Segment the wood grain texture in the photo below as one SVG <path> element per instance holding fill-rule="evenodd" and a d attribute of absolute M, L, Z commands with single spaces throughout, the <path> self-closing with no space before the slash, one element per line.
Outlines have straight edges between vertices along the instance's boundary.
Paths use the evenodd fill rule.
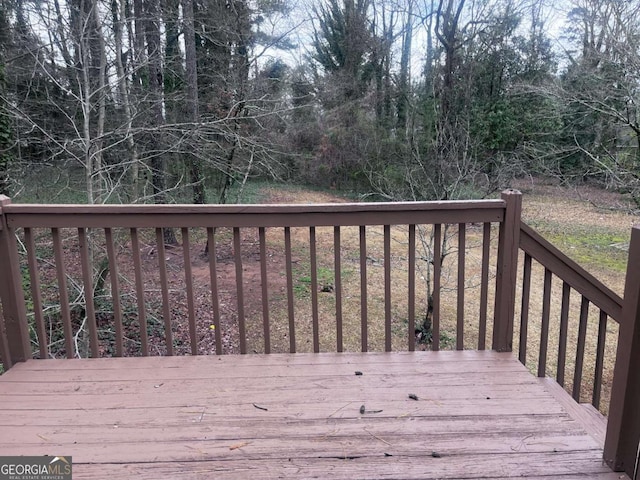
<path fill-rule="evenodd" d="M 593 415 L 576 418 L 568 407 L 573 400 L 566 393 L 561 403 L 547 384 L 536 379 L 511 354 L 488 351 L 449 351 L 441 352 L 288 354 L 121 358 L 73 360 L 32 360 L 17 365 L 0 378 L 0 450 L 5 455 L 38 455 L 58 453 L 74 456 L 74 479 L 94 479 L 110 476 L 129 478 L 398 478 L 445 479 L 454 478 L 621 479 L 602 464 L 602 447 L 582 421 L 594 423 Z"/>
<path fill-rule="evenodd" d="M 538 379 L 545 387 L 567 411 L 571 416 L 581 423 L 584 428 L 598 443 L 603 448 L 604 442 L 606 430 L 606 418 L 590 404 L 584 403 L 578 404 L 558 383 L 547 377 Z"/>

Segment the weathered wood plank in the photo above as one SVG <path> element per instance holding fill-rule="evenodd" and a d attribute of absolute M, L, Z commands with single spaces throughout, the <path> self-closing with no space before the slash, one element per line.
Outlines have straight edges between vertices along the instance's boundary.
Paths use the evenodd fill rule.
<path fill-rule="evenodd" d="M 0 450 L 3 454 L 40 455 L 61 451 L 74 457 L 74 478 L 103 478 L 106 471 L 115 476 L 142 478 L 429 478 L 597 478 L 614 480 L 602 462 L 602 449 L 587 425 L 570 412 L 565 401 L 574 402 L 566 392 L 561 402 L 512 355 L 493 352 L 449 352 L 353 353 L 190 357 L 161 357 L 34 361 L 19 364 L 0 378 Z"/>
<path fill-rule="evenodd" d="M 512 478 L 558 475 L 567 475 L 582 479 L 589 474 L 608 474 L 597 452 L 550 453 L 533 455 L 524 453 L 496 455 L 469 455 L 461 457 L 433 457 L 428 449 L 421 457 L 371 455 L 366 457 L 350 458 L 345 456 L 308 459 L 282 457 L 278 460 L 248 461 L 240 448 L 237 459 L 223 462 L 207 459 L 195 462 L 161 462 L 134 464 L 116 464 L 78 465 L 74 472 L 74 478 L 104 478 L 104 472 L 109 471 L 114 477 L 145 478 L 252 478 L 316 478 L 351 479 L 364 477 L 417 479 Z M 495 472 L 492 476 L 486 472 Z"/>
<path fill-rule="evenodd" d="M 39 445 L 0 444 L 4 455 L 44 455 L 54 450 L 73 450 L 74 461 L 84 463 L 103 463 L 106 451 L 110 462 L 134 463 L 139 462 L 152 462 L 161 457 L 164 461 L 188 462 L 211 458 L 221 462 L 243 457 L 250 461 L 257 460 L 280 460 L 284 458 L 297 458 L 314 459 L 320 456 L 327 458 L 354 457 L 371 457 L 389 455 L 419 458 L 424 457 L 426 447 L 429 452 L 435 451 L 443 457 L 457 457 L 465 455 L 488 455 L 522 453 L 573 453 L 577 451 L 600 451 L 599 447 L 589 435 L 572 436 L 526 435 L 516 434 L 509 436 L 492 434 L 468 435 L 463 439 L 459 434 L 410 436 L 402 434 L 387 434 L 383 436 L 370 433 L 364 424 L 358 432 L 345 435 L 340 432 L 339 427 L 314 436 L 304 435 L 301 430 L 298 435 L 289 437 L 273 436 L 265 438 L 255 436 L 249 427 L 244 434 L 232 439 L 218 439 L 214 431 L 199 438 L 184 440 L 177 444 L 159 437 L 133 442 L 129 440 L 112 443 L 95 442 L 89 444 L 84 438 L 80 444 L 50 443 Z"/>
<path fill-rule="evenodd" d="M 534 381 L 525 383 L 458 385 L 437 384 L 419 385 L 420 376 L 411 377 L 412 381 L 403 381 L 395 376 L 384 381 L 377 377 L 374 382 L 362 382 L 358 379 L 346 378 L 303 378 L 294 382 L 281 378 L 277 383 L 269 382 L 269 389 L 257 379 L 243 381 L 242 394 L 247 395 L 261 395 L 265 399 L 282 399 L 284 395 L 295 395 L 302 397 L 324 390 L 331 390 L 334 400 L 347 400 L 356 394 L 380 399 L 397 400 L 413 392 L 422 401 L 430 400 L 467 399 L 486 400 L 488 396 L 492 399 L 550 399 L 550 394 L 540 389 Z M 0 384 L 0 403 L 3 407 L 18 402 L 24 402 L 20 405 L 37 405 L 41 402 L 49 404 L 49 408 L 63 408 L 66 403 L 77 401 L 97 405 L 101 402 L 111 402 L 116 397 L 121 397 L 132 406 L 139 403 L 149 405 L 153 400 L 171 402 L 175 397 L 184 401 L 187 395 L 192 401 L 205 400 L 215 398 L 216 402 L 237 403 L 238 388 L 235 381 L 210 383 L 205 385 L 196 381 L 178 380 L 157 383 L 153 381 L 140 381 L 86 382 L 26 383 L 16 382 L 9 385 Z M 32 398 L 35 394 L 40 398 Z"/>
<path fill-rule="evenodd" d="M 134 422 L 143 424 L 147 422 L 168 425 L 196 422 L 216 424 L 222 418 L 241 418 L 253 421 L 260 421 L 265 418 L 281 418 L 289 420 L 330 418 L 393 418 L 402 416 L 423 417 L 443 416 L 454 417 L 476 415 L 479 408 L 477 400 L 453 400 L 446 402 L 426 401 L 419 405 L 402 402 L 390 402 L 371 400 L 355 400 L 344 402 L 332 402 L 328 396 L 319 397 L 319 403 L 305 402 L 296 402 L 259 404 L 260 397 L 256 396 L 236 405 L 219 406 L 212 402 L 199 404 L 186 401 L 181 406 L 128 408 L 125 403 L 115 403 L 109 408 L 94 408 L 88 405 L 71 404 L 68 409 L 61 409 L 53 413 L 49 411 L 26 408 L 0 412 L 0 425 L 21 425 L 25 423 L 25 417 L 29 416 L 29 423 L 43 425 L 91 424 L 98 425 L 116 425 Z M 534 405 L 528 402 L 508 401 L 494 401 L 482 405 L 482 414 L 489 416 L 564 414 L 564 409 L 556 403 L 540 403 Z M 363 403 L 370 413 L 361 415 L 359 411 Z M 262 406 L 268 410 L 257 409 L 254 404 Z"/>
<path fill-rule="evenodd" d="M 332 403 L 340 404 L 357 403 L 356 408 L 370 399 L 383 403 L 402 402 L 411 407 L 432 403 L 439 406 L 444 402 L 453 402 L 457 404 L 474 403 L 486 413 L 488 406 L 522 402 L 544 403 L 552 400 L 552 396 L 545 392 L 541 392 L 533 385 L 519 386 L 508 392 L 508 386 L 498 386 L 501 388 L 478 388 L 471 391 L 468 387 L 442 388 L 435 391 L 425 388 L 398 387 L 385 388 L 344 386 L 330 389 L 317 389 L 310 385 L 299 389 L 263 390 L 256 388 L 241 391 L 244 399 L 259 402 L 262 406 L 294 401 L 298 404 L 313 404 L 324 401 L 329 397 Z M 179 407 L 191 405 L 215 405 L 218 409 L 228 405 L 238 405 L 238 391 L 231 388 L 187 389 L 165 389 L 166 384 L 162 383 L 157 385 L 148 385 L 136 390 L 132 389 L 128 392 L 102 392 L 78 395 L 81 388 L 77 389 L 76 394 L 40 395 L 36 398 L 31 398 L 34 394 L 10 395 L 0 395 L 0 403 L 4 409 L 61 411 L 82 408 L 90 404 L 92 409 L 128 408 L 133 409 L 159 406 L 170 407 Z M 418 396 L 420 401 L 415 402 L 409 398 L 409 393 Z M 530 412 L 535 413 L 537 409 L 531 408 Z"/>
<path fill-rule="evenodd" d="M 468 350 L 466 351 L 446 351 L 432 352 L 428 351 L 410 352 L 368 352 L 366 356 L 359 353 L 299 353 L 295 355 L 283 354 L 274 354 L 266 355 L 254 354 L 240 357 L 226 355 L 222 356 L 164 357 L 135 357 L 113 358 L 46 360 L 30 360 L 19 364 L 7 374 L 16 369 L 21 371 L 26 370 L 60 371 L 65 370 L 104 370 L 178 368 L 185 370 L 190 368 L 210 366 L 214 363 L 220 367 L 249 365 L 265 367 L 275 365 L 342 365 L 347 364 L 368 365 L 372 364 L 383 365 L 401 365 L 408 370 L 414 370 L 423 365 L 432 366 L 440 370 L 465 362 L 465 368 L 476 372 L 474 365 L 509 365 L 509 368 L 525 372 L 525 368 L 515 362 L 511 353 L 499 353 L 490 351 L 482 352 Z"/>
<path fill-rule="evenodd" d="M 217 439 L 233 441 L 247 436 L 248 426 L 253 436 L 262 438 L 285 437 L 290 438 L 302 436 L 314 437 L 338 432 L 344 436 L 361 434 L 364 427 L 370 434 L 383 438 L 401 433 L 408 436 L 449 435 L 479 435 L 489 432 L 506 437 L 519 435 L 523 438 L 543 432 L 547 435 L 579 436 L 584 434 L 584 429 L 569 416 L 545 415 L 516 415 L 507 417 L 481 416 L 458 417 L 454 419 L 439 417 L 422 417 L 368 418 L 365 426 L 362 418 L 345 418 L 305 419 L 284 422 L 280 419 L 267 418 L 251 423 L 242 418 L 231 418 L 217 424 L 214 432 Z M 107 443 L 122 442 L 124 437 L 129 442 L 147 441 L 160 438 L 164 441 L 180 442 L 203 438 L 211 438 L 212 425 L 197 422 L 169 427 L 162 425 L 147 424 L 143 425 L 130 423 L 114 428 L 98 428 L 94 425 L 50 425 L 4 426 L 2 432 L 8 439 L 20 438 L 23 445 L 30 444 L 75 443 L 80 438 L 87 443 Z"/>
<path fill-rule="evenodd" d="M 574 401 L 568 392 L 551 378 L 539 378 L 540 383 L 547 389 L 566 410 L 569 415 L 581 424 L 585 431 L 591 435 L 598 443 L 603 448 L 606 431 L 606 418 L 593 409 L 586 408 L 586 404 L 580 404 Z"/>
<path fill-rule="evenodd" d="M 152 379 L 103 382 L 43 382 L 31 383 L 13 382 L 10 387 L 0 382 L 0 392 L 5 393 L 19 393 L 45 395 L 51 393 L 62 393 L 66 390 L 78 393 L 85 389 L 105 394 L 134 391 L 145 389 L 149 391 L 162 383 L 162 388 L 172 392 L 182 392 L 195 389 L 204 389 L 204 384 L 219 391 L 238 391 L 238 383 L 243 384 L 241 392 L 264 391 L 265 381 L 273 391 L 290 390 L 330 390 L 353 386 L 352 377 L 315 376 L 311 377 L 294 377 L 297 383 L 292 383 L 290 379 L 285 377 L 271 377 L 267 379 L 258 378 L 244 379 L 240 377 L 230 377 L 226 379 L 187 378 L 183 379 Z M 509 376 L 499 372 L 497 373 L 487 373 L 464 377 L 454 374 L 435 376 L 405 375 L 401 376 L 396 374 L 372 376 L 373 383 L 388 388 L 404 389 L 419 395 L 424 388 L 430 393 L 449 387 L 459 387 L 472 388 L 480 385 L 486 388 L 498 386 L 507 386 L 530 385 L 536 381 L 526 378 Z M 423 385 L 422 389 L 416 386 Z"/>

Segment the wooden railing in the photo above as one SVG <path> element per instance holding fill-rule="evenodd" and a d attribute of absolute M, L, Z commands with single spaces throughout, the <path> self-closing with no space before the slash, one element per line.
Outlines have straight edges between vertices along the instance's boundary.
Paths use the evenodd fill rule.
<path fill-rule="evenodd" d="M 583 371 L 590 305 L 596 306 L 599 310 L 594 378 L 591 399 L 592 406 L 600 408 L 607 326 L 608 317 L 620 323 L 623 300 L 616 294 L 546 240 L 525 223 L 521 223 L 520 246 L 524 253 L 522 297 L 520 325 L 519 358 L 523 364 L 527 364 L 528 331 L 530 308 L 530 288 L 533 259 L 544 268 L 544 280 L 542 300 L 541 330 L 537 360 L 537 375 L 544 378 L 547 374 L 547 362 L 550 356 L 557 360 L 555 379 L 560 385 L 565 386 L 565 372 L 569 353 L 567 347 L 568 334 L 570 323 L 570 307 L 571 291 L 581 294 L 581 302 L 575 355 L 570 363 L 574 365 L 572 396 L 577 402 L 581 400 L 581 390 L 583 383 Z M 550 312 L 552 300 L 552 285 L 554 276 L 562 281 L 562 288 L 560 314 L 558 319 L 559 326 L 558 347 L 556 356 L 548 352 L 550 325 Z"/>
<path fill-rule="evenodd" d="M 544 270 L 539 346 L 535 368 L 541 377 L 548 373 L 553 276 L 562 280 L 556 380 L 564 386 L 566 365 L 574 363 L 572 395 L 581 400 L 589 304 L 599 309 L 596 356 L 591 402 L 597 407 L 601 402 L 606 331 L 608 319 L 621 323 L 604 458 L 616 469 L 630 471 L 640 436 L 640 380 L 640 230 L 633 231 L 624 301 L 520 221 L 521 194 L 506 190 L 500 200 L 444 202 L 225 206 L 147 206 L 17 205 L 0 196 L 0 356 L 5 368 L 34 357 L 49 358 L 53 342 L 69 359 L 77 355 L 80 332 L 86 345 L 85 356 L 131 355 L 125 344 L 136 341 L 136 354 L 229 353 L 229 336 L 242 354 L 257 350 L 269 353 L 274 350 L 273 327 L 280 319 L 289 352 L 300 351 L 302 324 L 308 323 L 309 351 L 345 350 L 345 334 L 359 329 L 359 351 L 369 351 L 374 328 L 381 330 L 382 350 L 416 349 L 416 326 L 428 315 L 431 321 L 431 349 L 441 349 L 444 323 L 452 324 L 455 340 L 450 347 L 484 349 L 488 332 L 492 331 L 492 349 L 511 352 L 513 344 L 519 249 L 524 250 L 518 356 L 525 365 L 530 354 L 531 282 L 534 259 Z M 211 349 L 201 349 L 203 335 L 195 294 L 202 276 L 194 280 L 195 243 L 208 249 L 205 280 L 209 283 Z M 480 256 L 477 337 L 468 339 L 466 299 L 469 240 L 471 230 Z M 572 290 L 581 295 L 576 354 L 568 363 L 567 344 Z M 331 271 L 333 347 L 324 342 L 328 314 L 319 297 L 322 280 L 319 272 Z M 304 263 L 308 277 L 309 313 L 301 313 L 296 302 L 297 268 Z M 224 276 L 233 276 L 235 308 L 222 304 Z M 445 254 L 454 257 L 453 281 L 447 291 L 442 285 Z M 246 281 L 247 250 L 259 260 L 257 279 Z M 174 229 L 179 235 L 179 248 L 165 245 L 165 229 Z M 357 301 L 357 324 L 346 317 L 345 304 Z M 372 267 L 372 232 L 379 236 L 379 254 Z M 184 346 L 175 342 L 175 328 L 188 329 Z M 431 292 L 420 281 L 420 268 L 429 269 Z M 297 248 L 294 232 L 305 230 L 305 249 Z M 372 307 L 372 291 L 383 299 L 379 315 Z M 60 321 L 58 338 L 52 338 L 51 315 Z M 158 304 L 150 306 L 144 295 L 153 287 Z M 162 345 L 156 345 L 148 330 L 162 331 Z M 253 309 L 246 300 L 258 290 L 259 306 Z M 108 319 L 102 318 L 104 307 L 95 308 L 107 296 Z M 391 295 L 400 277 L 405 294 Z M 359 273 L 353 280 L 345 274 L 347 264 Z M 257 329 L 263 343 L 258 347 L 250 333 Z M 106 320 L 111 334 L 108 339 L 101 338 Z M 229 259 L 225 266 L 217 260 L 223 250 Z M 284 258 L 284 264 L 273 267 L 271 257 Z M 495 227 L 499 228 L 497 249 L 492 239 Z M 280 288 L 273 288 L 273 279 L 282 276 Z M 124 256 L 129 259 L 129 273 L 120 261 Z M 97 290 L 108 291 L 100 300 L 93 294 Z M 279 309 L 274 312 L 272 298 L 278 297 Z M 176 315 L 187 319 L 176 323 Z"/>
<path fill-rule="evenodd" d="M 573 365 L 572 384 L 570 392 L 576 402 L 581 402 L 584 383 L 585 350 L 590 331 L 596 340 L 594 369 L 590 402 L 596 409 L 601 407 L 606 342 L 609 318 L 620 325 L 617 341 L 616 359 L 608 411 L 609 415 L 604 451 L 605 460 L 615 471 L 624 471 L 631 476 L 634 472 L 640 439 L 640 343 L 640 228 L 634 228 L 630 245 L 624 300 L 527 225 L 521 221 L 519 242 L 524 254 L 522 278 L 518 357 L 523 364 L 533 367 L 539 377 L 546 377 L 549 373 L 548 362 L 551 357 L 555 360 L 555 380 L 563 387 L 567 388 L 565 376 L 569 365 Z M 540 317 L 532 320 L 531 283 L 534 260 L 544 269 Z M 532 355 L 528 347 L 533 343 L 528 332 L 531 320 L 540 326 L 540 337 L 534 342 L 538 347 L 534 365 L 529 365 L 528 360 Z M 570 311 L 572 291 L 581 295 L 578 318 L 572 318 Z M 555 320 L 557 324 L 557 353 L 549 353 L 550 330 Z M 572 325 L 572 320 L 577 322 L 574 356 L 568 349 L 568 338 Z M 554 277 L 563 282 L 560 298 L 554 298 L 552 291 Z M 597 322 L 590 324 L 589 308 L 592 304 L 598 309 Z M 554 318 L 551 314 L 552 303 L 559 300 L 560 314 Z"/>
<path fill-rule="evenodd" d="M 32 357 L 31 329 L 36 358 L 48 358 L 53 340 L 68 359 L 78 355 L 78 335 L 81 330 L 87 347 L 83 356 L 125 355 L 125 327 L 122 299 L 133 299 L 127 306 L 130 316 L 137 318 L 138 354 L 149 355 L 153 350 L 169 356 L 179 352 L 174 337 L 176 303 L 187 303 L 181 312 L 188 321 L 188 354 L 208 353 L 197 348 L 203 332 L 198 330 L 194 298 L 193 239 L 207 246 L 212 317 L 210 333 L 218 355 L 230 350 L 224 339 L 232 336 L 240 352 L 272 351 L 270 297 L 284 295 L 285 310 L 276 313 L 287 318 L 288 352 L 299 351 L 299 326 L 306 321 L 296 309 L 296 262 L 308 264 L 311 351 L 320 351 L 321 313 L 319 307 L 319 260 L 333 271 L 331 290 L 335 300 L 335 345 L 324 350 L 343 351 L 345 290 L 350 287 L 350 300 L 358 296 L 360 351 L 370 350 L 370 330 L 383 322 L 383 350 L 390 351 L 401 317 L 406 320 L 404 348 L 413 351 L 416 347 L 416 326 L 427 314 L 432 316 L 431 349 L 439 350 L 443 310 L 441 306 L 443 258 L 457 249 L 457 272 L 454 346 L 462 350 L 465 340 L 466 241 L 469 229 L 482 224 L 480 322 L 477 346 L 484 349 L 489 315 L 489 276 L 496 274 L 496 294 L 493 323 L 493 349 L 510 350 L 515 287 L 517 244 L 515 235 L 520 206 L 520 193 L 509 191 L 499 200 L 447 202 L 377 203 L 305 205 L 155 206 L 19 205 L 3 199 L 0 265 L 8 274 L 0 278 L 8 349 L 1 353 L 6 367 Z M 96 314 L 96 298 L 91 297 L 99 282 L 107 283 L 111 336 L 105 344 Z M 148 333 L 150 311 L 144 295 L 151 288 L 159 290 L 162 306 L 156 309 L 161 320 L 152 326 L 163 331 L 163 345 L 152 345 Z M 221 275 L 234 276 L 234 296 L 237 300 L 230 322 L 223 322 L 226 313 L 221 311 Z M 243 250 L 256 248 L 260 264 L 259 285 L 244 282 Z M 381 260 L 376 262 L 385 272 L 374 279 L 371 265 L 371 234 L 375 230 L 381 238 Z M 384 296 L 383 319 L 371 310 L 371 291 L 378 289 Z M 302 228 L 309 234 L 304 254 L 292 244 L 292 231 Z M 419 264 L 431 270 L 432 296 L 428 306 L 426 288 L 420 281 Z M 248 312 L 246 289 L 260 290 L 261 307 Z M 46 316 L 53 308 L 62 333 L 52 340 Z M 182 248 L 165 246 L 164 228 L 177 230 Z M 392 286 L 401 274 L 407 288 L 403 298 L 391 298 Z M 262 332 L 263 345 L 248 345 L 248 324 Z M 221 249 L 227 250 L 234 266 L 222 272 L 217 260 Z M 360 278 L 344 286 L 344 264 L 349 261 Z M 357 258 L 346 259 L 342 242 L 356 243 Z M 287 277 L 281 291 L 269 291 L 272 279 L 280 275 Z M 181 271 L 181 284 L 176 287 L 170 281 L 173 261 Z M 118 259 L 128 255 L 134 271 L 127 278 Z M 492 224 L 500 227 L 498 251 L 491 247 Z M 285 260 L 281 271 L 271 271 L 270 258 L 276 256 Z M 327 226 L 331 240 L 318 251 L 319 229 L 326 238 Z M 157 258 L 153 272 L 145 271 L 145 262 L 151 254 Z M 432 249 L 429 253 L 417 248 L 417 243 Z M 445 233 L 457 230 L 457 235 L 445 239 Z M 252 241 L 246 241 L 247 232 L 253 232 Z M 155 285 L 148 283 L 153 273 Z M 25 310 L 25 294 L 30 311 Z"/>
<path fill-rule="evenodd" d="M 606 437 L 604 448 L 604 458 L 611 468 L 617 471 L 624 471 L 634 480 L 638 477 L 638 465 L 640 454 L 640 294 L 640 227 L 636 226 L 632 231 L 627 268 L 624 295 L 624 301 L 621 315 L 617 349 Z"/>

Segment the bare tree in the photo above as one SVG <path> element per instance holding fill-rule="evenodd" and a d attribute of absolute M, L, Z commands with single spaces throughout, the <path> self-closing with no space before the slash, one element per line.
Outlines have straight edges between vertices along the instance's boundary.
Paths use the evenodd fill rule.
<path fill-rule="evenodd" d="M 410 64 L 412 53 L 413 30 L 414 20 L 414 4 L 413 0 L 408 0 L 407 5 L 407 9 L 402 30 L 402 41 L 401 52 L 400 69 L 398 77 L 397 110 L 397 127 L 399 134 L 403 139 L 407 137 L 408 117 L 408 112 L 410 97 Z"/>
<path fill-rule="evenodd" d="M 134 107 L 132 103 L 130 79 L 130 72 L 128 71 L 125 53 L 123 36 L 125 32 L 130 36 L 134 33 L 130 28 L 130 22 L 127 21 L 127 14 L 126 10 L 127 0 L 113 0 L 112 5 L 113 28 L 114 38 L 116 71 L 118 80 L 119 101 L 120 107 L 124 114 L 124 134 L 129 155 L 129 161 L 131 172 L 131 192 L 130 197 L 136 201 L 139 197 L 139 175 L 138 170 L 139 157 L 138 146 L 134 139 L 133 132 Z M 132 44 L 127 50 L 132 50 Z M 134 54 L 133 57 L 138 58 Z"/>
<path fill-rule="evenodd" d="M 5 54 L 9 39 L 9 23 L 7 17 L 8 13 L 4 0 L 0 4 L 0 194 L 9 194 L 9 173 L 12 161 L 12 156 L 11 152 L 13 145 L 11 127 L 6 105 L 7 98 L 5 74 Z"/>
<path fill-rule="evenodd" d="M 184 31 L 186 63 L 187 103 L 187 108 L 191 121 L 195 124 L 200 122 L 198 91 L 197 64 L 197 57 L 195 39 L 193 0 L 182 0 L 182 6 L 184 18 Z M 205 196 L 204 181 L 198 161 L 194 156 L 190 161 L 190 166 L 191 180 L 193 184 L 193 202 L 196 204 L 205 204 Z"/>

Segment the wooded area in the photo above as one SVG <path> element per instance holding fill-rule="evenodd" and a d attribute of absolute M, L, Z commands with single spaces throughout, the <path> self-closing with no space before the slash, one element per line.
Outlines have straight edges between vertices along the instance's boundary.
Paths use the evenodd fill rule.
<path fill-rule="evenodd" d="M 572 0 L 553 6 L 542 0 L 312 0 L 302 5 L 286 0 L 0 0 L 0 192 L 17 198 L 35 182 L 79 183 L 80 199 L 89 203 L 226 203 L 233 188 L 258 175 L 347 190 L 387 200 L 420 200 L 482 197 L 506 185 L 511 177 L 531 173 L 561 176 L 564 180 L 594 179 L 606 186 L 624 190 L 640 203 L 640 121 L 638 117 L 640 74 L 640 3 L 620 0 Z"/>

